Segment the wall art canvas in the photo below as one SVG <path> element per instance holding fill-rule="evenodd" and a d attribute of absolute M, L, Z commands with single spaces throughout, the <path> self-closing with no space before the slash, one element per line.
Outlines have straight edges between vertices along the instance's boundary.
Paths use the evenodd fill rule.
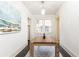
<path fill-rule="evenodd" d="M 8 33 L 17 32 L 21 30 L 21 19 L 19 11 L 18 11 L 10 4 L 8 3 L 10 2 L 0 2 L 0 34 Z"/>

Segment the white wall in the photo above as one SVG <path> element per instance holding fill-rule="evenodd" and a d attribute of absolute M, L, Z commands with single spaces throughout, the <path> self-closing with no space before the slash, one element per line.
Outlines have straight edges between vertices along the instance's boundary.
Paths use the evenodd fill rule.
<path fill-rule="evenodd" d="M 20 51 L 27 45 L 27 34 L 28 34 L 27 30 L 28 32 L 27 27 L 27 23 L 28 25 L 27 20 L 28 15 L 30 18 L 31 14 L 29 12 L 22 3 L 18 1 L 19 2 L 9 2 L 10 4 L 14 6 L 14 8 L 15 8 L 20 12 L 21 16 L 21 31 L 17 33 L 13 33 L 9 34 L 0 35 L 0 57 L 4 57 L 8 56 L 6 57 L 10 56 L 14 56 Z"/>
<path fill-rule="evenodd" d="M 31 22 L 31 36 L 32 38 L 36 36 L 40 36 L 39 35 L 35 28 L 36 28 L 36 21 L 39 20 L 52 20 L 52 30 L 51 31 L 53 32 L 49 33 L 48 33 L 45 35 L 54 36 L 55 38 L 56 34 L 56 19 L 54 15 L 44 15 L 46 16 L 38 15 L 33 15 L 35 19 L 32 19 Z"/>
<path fill-rule="evenodd" d="M 60 33 L 61 45 L 62 45 L 66 48 L 75 56 L 79 56 L 79 2 L 78 1 L 76 2 L 70 2 L 72 1 L 64 3 L 62 7 L 61 7 L 59 11 L 60 21 Z"/>

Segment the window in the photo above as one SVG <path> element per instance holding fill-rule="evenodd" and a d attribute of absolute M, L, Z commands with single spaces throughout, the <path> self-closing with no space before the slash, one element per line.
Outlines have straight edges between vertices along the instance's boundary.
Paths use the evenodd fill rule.
<path fill-rule="evenodd" d="M 50 32 L 51 32 L 51 20 L 38 20 L 36 26 L 36 31 L 39 32 L 43 33 Z"/>

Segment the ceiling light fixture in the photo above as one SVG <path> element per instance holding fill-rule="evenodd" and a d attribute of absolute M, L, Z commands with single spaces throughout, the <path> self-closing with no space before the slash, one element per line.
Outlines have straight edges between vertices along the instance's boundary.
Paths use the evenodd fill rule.
<path fill-rule="evenodd" d="M 46 11 L 45 6 L 44 8 L 44 3 L 46 2 L 42 1 L 41 0 L 42 6 L 41 14 L 44 15 L 45 15 Z"/>
<path fill-rule="evenodd" d="M 42 15 L 45 15 L 46 10 L 44 9 L 42 9 L 41 12 Z"/>

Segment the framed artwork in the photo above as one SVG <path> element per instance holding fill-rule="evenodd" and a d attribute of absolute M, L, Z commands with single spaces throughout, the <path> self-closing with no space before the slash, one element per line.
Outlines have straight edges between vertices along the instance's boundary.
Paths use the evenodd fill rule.
<path fill-rule="evenodd" d="M 19 11 L 18 11 L 10 4 L 8 3 L 10 2 L 0 2 L 0 34 L 8 33 L 17 32 L 21 30 L 21 17 Z"/>

